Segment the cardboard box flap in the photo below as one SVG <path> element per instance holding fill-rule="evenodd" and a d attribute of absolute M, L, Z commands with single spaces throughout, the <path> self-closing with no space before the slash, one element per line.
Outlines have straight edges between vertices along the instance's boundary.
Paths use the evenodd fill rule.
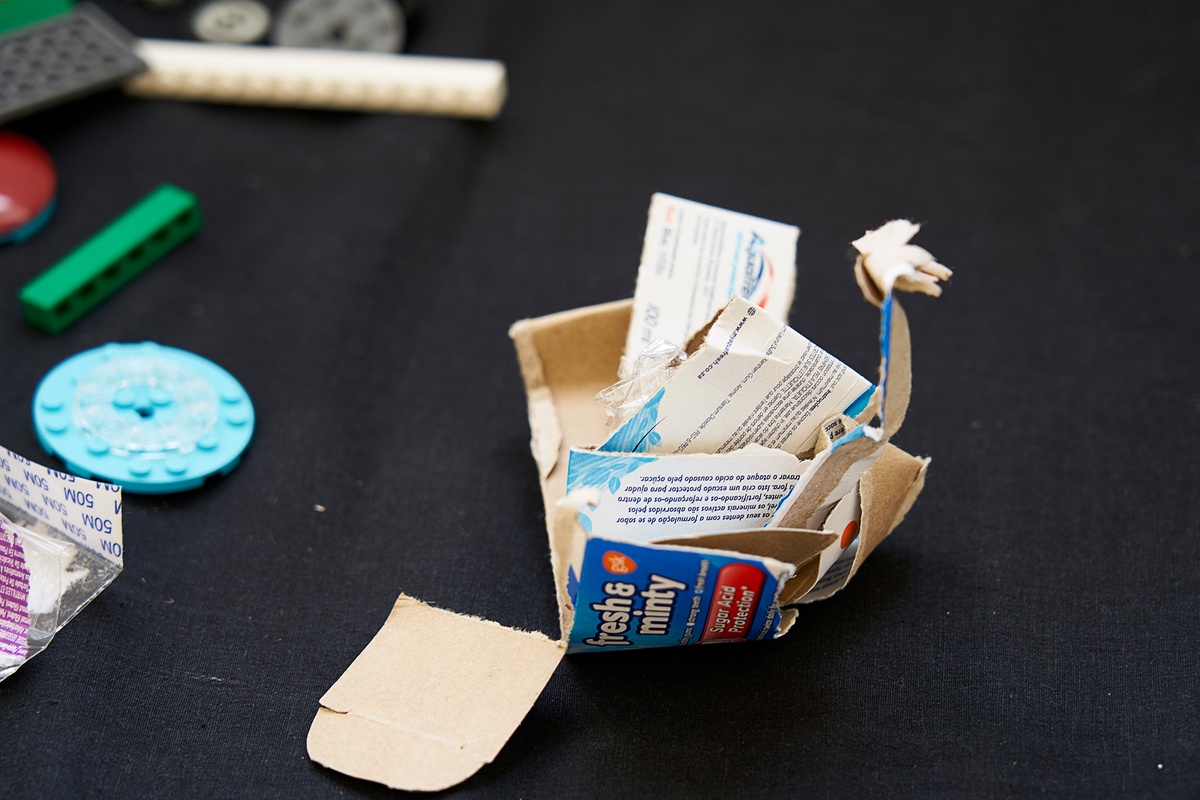
<path fill-rule="evenodd" d="M 777 522 L 782 527 L 812 529 L 823 525 L 831 509 L 859 479 L 876 457 L 885 444 L 878 430 L 860 426 L 849 434 L 841 437 L 830 449 L 822 451 L 814 460 L 794 497 L 788 497 L 777 514 Z"/>
<path fill-rule="evenodd" d="M 851 578 L 872 550 L 900 523 L 922 489 L 930 459 L 912 456 L 889 443 L 861 480 L 862 513 L 859 531 L 859 544 L 851 574 Z"/>
<path fill-rule="evenodd" d="M 633 300 L 623 300 L 519 321 L 510 327 L 529 401 L 532 444 L 542 480 L 544 507 L 549 511 L 565 494 L 567 454 L 571 445 L 599 444 L 605 438 L 606 414 L 594 396 L 615 380 Z"/>
<path fill-rule="evenodd" d="M 574 620 L 574 608 L 568 589 L 568 573 L 574 563 L 577 575 L 582 563 L 587 543 L 587 535 L 579 521 L 579 512 L 582 506 L 595 500 L 595 491 L 584 490 L 558 500 L 548 523 L 551 532 L 550 539 L 551 560 L 558 606 L 561 636 L 564 641 L 569 639 Z"/>
<path fill-rule="evenodd" d="M 401 594 L 382 629 L 320 700 L 321 704 L 306 741 L 311 759 L 340 772 L 406 790 L 435 791 L 456 785 L 493 760 L 532 707 L 565 653 L 565 644 L 536 633 L 514 630 L 489 621 L 438 609 Z"/>
<path fill-rule="evenodd" d="M 906 416 L 912 392 L 911 347 L 910 332 L 907 317 L 901 305 L 890 296 L 885 304 L 882 319 L 881 346 L 883 353 L 880 369 L 881 399 L 879 414 L 886 440 L 890 440 L 899 430 Z"/>
<path fill-rule="evenodd" d="M 515 343 L 519 364 L 526 387 L 528 415 L 531 429 L 531 449 L 542 480 L 546 479 L 557 462 L 562 442 L 561 426 L 556 412 L 553 395 L 546 382 L 540 359 L 532 342 L 531 326 L 518 324 L 511 327 L 510 336 Z"/>

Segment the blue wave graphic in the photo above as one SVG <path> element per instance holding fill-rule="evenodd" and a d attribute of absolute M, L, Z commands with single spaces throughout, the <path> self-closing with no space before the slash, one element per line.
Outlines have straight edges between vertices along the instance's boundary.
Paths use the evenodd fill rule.
<path fill-rule="evenodd" d="M 657 444 L 661 438 L 653 429 L 658 424 L 659 405 L 665 393 L 665 387 L 651 397 L 649 401 L 598 449 L 607 452 L 632 453 L 647 452 L 650 447 Z"/>
<path fill-rule="evenodd" d="M 615 494 L 620 488 L 621 479 L 646 464 L 656 461 L 656 456 L 602 455 L 585 451 L 571 451 L 568 465 L 567 488 L 568 493 L 582 487 L 600 488 Z"/>

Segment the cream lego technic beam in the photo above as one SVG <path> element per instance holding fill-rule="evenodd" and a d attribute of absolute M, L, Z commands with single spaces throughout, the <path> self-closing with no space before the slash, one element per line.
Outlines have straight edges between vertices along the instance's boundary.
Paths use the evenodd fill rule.
<path fill-rule="evenodd" d="M 337 110 L 406 113 L 490 119 L 498 115 L 506 95 L 506 69 L 499 61 L 281 47 L 265 48 L 235 45 L 142 39 L 134 49 L 149 69 L 123 85 L 127 92 L 136 96 L 214 102 L 320 108 Z"/>

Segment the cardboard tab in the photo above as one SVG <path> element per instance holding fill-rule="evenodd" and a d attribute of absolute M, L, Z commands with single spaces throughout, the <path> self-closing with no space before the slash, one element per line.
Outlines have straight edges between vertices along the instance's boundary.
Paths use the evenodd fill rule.
<path fill-rule="evenodd" d="M 772 526 L 812 529 L 821 526 L 832 509 L 858 482 L 873 464 L 885 442 L 870 434 L 879 432 L 864 426 L 859 426 L 841 437 L 828 449 L 817 455 L 790 495 L 781 502 L 772 521 Z"/>
<path fill-rule="evenodd" d="M 915 457 L 889 443 L 884 449 L 871 469 L 863 477 L 861 482 L 862 514 L 858 548 L 851 573 L 851 578 L 869 554 L 900 524 L 922 489 L 930 459 Z"/>
<path fill-rule="evenodd" d="M 382 629 L 320 701 L 321 705 L 310 729 L 307 742 L 310 758 L 339 772 L 411 791 L 438 791 L 460 783 L 493 760 L 531 708 L 565 653 L 565 645 L 539 633 L 514 630 L 489 621 L 438 609 L 401 594 Z"/>

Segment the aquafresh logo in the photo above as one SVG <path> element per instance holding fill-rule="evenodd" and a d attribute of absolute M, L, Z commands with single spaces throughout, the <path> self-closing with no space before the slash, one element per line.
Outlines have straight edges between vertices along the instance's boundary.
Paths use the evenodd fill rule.
<path fill-rule="evenodd" d="M 752 231 L 742 270 L 742 281 L 740 295 L 764 309 L 769 301 L 774 277 L 774 268 L 772 262 L 762 248 L 765 243 L 764 237 Z"/>

